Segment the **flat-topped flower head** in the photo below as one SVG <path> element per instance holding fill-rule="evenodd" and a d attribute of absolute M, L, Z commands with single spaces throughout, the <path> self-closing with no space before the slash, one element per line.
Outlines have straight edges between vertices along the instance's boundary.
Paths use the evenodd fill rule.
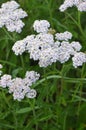
<path fill-rule="evenodd" d="M 45 20 L 36 20 L 33 25 L 34 26 L 34 30 L 35 30 L 39 33 L 37 34 L 33 34 L 28 36 L 22 40 L 18 41 L 13 45 L 12 49 L 16 55 L 20 55 L 24 52 L 26 52 L 30 54 L 30 59 L 33 59 L 35 61 L 37 60 L 40 67 L 46 67 L 58 61 L 61 63 L 65 63 L 66 62 L 72 57 L 72 58 L 76 56 L 74 55 L 79 52 L 80 52 L 80 51 L 82 47 L 80 43 L 76 41 L 71 41 L 73 42 L 69 41 L 72 40 L 72 36 L 71 32 L 66 31 L 62 33 L 52 33 L 54 34 L 49 33 L 48 28 L 48 26 L 47 26 L 43 24 Z M 29 81 L 28 77 L 27 79 L 26 77 L 25 80 Z M 41 31 L 41 27 L 45 28 L 43 29 Z M 49 23 L 47 20 L 46 23 Z M 48 24 L 49 26 L 51 25 L 49 24 Z M 29 82 L 30 84 L 32 83 L 30 82 Z M 47 27 L 47 30 L 46 28 Z M 40 31 L 37 31 L 38 30 Z"/>
<path fill-rule="evenodd" d="M 29 98 L 35 98 L 36 96 L 36 90 L 30 88 L 30 86 L 38 80 L 40 76 L 41 75 L 34 71 L 27 71 L 25 75 L 25 78 L 15 77 L 17 78 L 12 78 L 12 76 L 7 74 L 3 74 L 5 75 L 1 76 L 0 83 L 0 87 L 5 88 L 7 87 L 10 94 L 12 93 L 13 95 L 13 99 L 16 100 L 20 101 L 26 97 Z"/>
<path fill-rule="evenodd" d="M 1 77 L 0 83 L 0 87 L 1 86 L 4 88 L 9 87 L 7 86 L 11 85 L 12 81 L 11 83 L 11 77 L 12 79 L 11 75 L 5 74 Z"/>
<path fill-rule="evenodd" d="M 56 33 L 55 35 L 56 37 L 55 38 L 59 41 L 64 41 L 62 40 L 66 41 L 70 40 L 72 38 L 72 34 L 70 32 L 66 31 L 62 33 Z"/>
<path fill-rule="evenodd" d="M 25 75 L 24 82 L 24 83 L 26 86 L 30 86 L 38 80 L 40 76 L 41 75 L 34 71 L 27 71 Z"/>
<path fill-rule="evenodd" d="M 34 24 L 33 25 L 34 30 L 38 33 L 47 33 L 48 31 L 49 26 L 50 28 L 50 23 L 46 20 L 35 20 Z"/>
<path fill-rule="evenodd" d="M 59 10 L 62 12 L 64 12 L 67 8 L 71 7 L 76 6 L 78 10 L 82 12 L 82 11 L 86 11 L 86 0 L 64 0 L 64 3 L 60 6 Z"/>
<path fill-rule="evenodd" d="M 79 51 L 80 51 L 82 47 L 79 42 L 74 41 L 70 43 L 72 44 L 71 45 L 74 50 L 78 52 Z"/>
<path fill-rule="evenodd" d="M 12 49 L 15 53 L 17 55 L 21 55 L 25 50 L 26 42 L 25 44 L 24 40 L 19 40 L 21 41 L 17 41 L 12 48 Z"/>
<path fill-rule="evenodd" d="M 62 12 L 64 12 L 68 7 L 72 7 L 74 4 L 73 0 L 65 0 L 63 4 L 60 6 L 59 10 Z"/>
<path fill-rule="evenodd" d="M 78 10 L 82 12 L 82 11 L 86 12 L 86 1 L 81 3 L 78 5 Z"/>
<path fill-rule="evenodd" d="M 80 66 L 82 66 L 83 63 L 86 63 L 86 54 L 82 52 L 77 52 L 72 59 L 73 63 L 73 66 L 76 68 Z"/>
<path fill-rule="evenodd" d="M 46 49 L 40 54 L 39 61 L 39 66 L 42 67 L 46 67 L 52 64 L 53 63 L 55 63 L 59 58 L 58 54 L 58 50 L 56 49 L 55 51 L 55 48 L 50 47 Z M 57 50 L 57 51 L 56 52 L 56 50 Z"/>
<path fill-rule="evenodd" d="M 4 26 L 6 26 L 7 30 L 11 32 L 14 32 L 15 31 L 19 33 L 21 32 L 24 25 L 26 25 L 20 20 L 28 15 L 27 14 L 27 13 L 20 8 L 19 10 L 19 6 L 20 6 L 16 1 L 12 0 L 13 1 L 9 1 L 7 2 L 2 4 L 0 10 L 0 28 Z"/>
<path fill-rule="evenodd" d="M 10 10 L 8 11 L 13 10 L 14 10 L 18 8 L 20 6 L 16 1 L 12 0 L 13 1 L 9 1 L 7 2 L 2 4 L 1 7 L 2 9 L 6 10 L 7 8 L 7 11 Z"/>

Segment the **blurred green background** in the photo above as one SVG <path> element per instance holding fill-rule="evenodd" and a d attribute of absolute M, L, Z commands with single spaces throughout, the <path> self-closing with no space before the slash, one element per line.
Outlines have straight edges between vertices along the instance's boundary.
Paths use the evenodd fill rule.
<path fill-rule="evenodd" d="M 14 78 L 18 76 L 20 77 L 24 77 L 26 71 L 29 70 L 34 70 L 40 73 L 41 75 L 40 81 L 41 80 L 49 76 L 54 75 L 59 75 L 63 77 L 69 77 L 69 80 L 65 80 L 64 78 L 59 79 L 53 78 L 49 80 L 46 79 L 44 82 L 38 83 L 38 85 L 33 85 L 37 91 L 37 95 L 36 99 L 25 99 L 20 102 L 16 101 L 13 100 L 12 95 L 9 95 L 8 91 L 5 89 L 0 88 L 0 130 L 86 130 L 86 81 L 84 82 L 78 79 L 78 78 L 82 78 L 81 79 L 86 77 L 86 66 L 84 63 L 83 67 L 76 68 L 78 69 L 73 68 L 71 60 L 66 63 L 63 65 L 59 63 L 55 63 L 50 66 L 46 68 L 41 68 L 38 66 L 38 62 L 33 61 L 29 58 L 29 54 L 25 53 L 21 56 L 17 56 L 13 53 L 12 48 L 13 44 L 18 40 L 20 40 L 31 34 L 35 33 L 32 26 L 34 21 L 40 19 L 44 19 L 49 21 L 51 25 L 51 28 L 55 29 L 57 33 L 58 32 L 70 31 L 73 35 L 73 40 L 78 41 L 82 44 L 82 51 L 86 51 L 86 13 L 84 12 L 78 12 L 76 7 L 70 8 L 68 9 L 64 12 L 63 13 L 59 11 L 59 7 L 63 2 L 63 0 L 15 0 L 21 5 L 19 6 L 28 13 L 28 17 L 23 19 L 25 25 L 21 33 L 19 34 L 15 32 L 11 33 L 9 32 L 4 28 L 0 28 L 0 62 L 3 66 L 3 73 L 11 74 Z M 5 2 L 8 0 L 0 0 L 0 5 Z"/>

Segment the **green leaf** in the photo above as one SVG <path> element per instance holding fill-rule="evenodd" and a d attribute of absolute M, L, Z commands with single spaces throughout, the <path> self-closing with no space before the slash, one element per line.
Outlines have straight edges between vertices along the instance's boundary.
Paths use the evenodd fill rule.
<path fill-rule="evenodd" d="M 3 128 L 9 128 L 14 129 L 15 127 L 15 126 L 3 123 L 0 123 L 0 127 Z"/>
<path fill-rule="evenodd" d="M 23 108 L 15 112 L 18 114 L 22 114 L 32 111 L 33 109 L 34 108 L 29 107 Z M 40 109 L 39 108 L 37 105 L 34 109 Z"/>

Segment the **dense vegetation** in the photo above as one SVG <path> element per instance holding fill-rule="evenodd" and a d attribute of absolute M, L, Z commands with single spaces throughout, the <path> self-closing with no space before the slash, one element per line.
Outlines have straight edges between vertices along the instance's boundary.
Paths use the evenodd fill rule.
<path fill-rule="evenodd" d="M 50 23 L 52 28 L 57 32 L 61 32 L 68 31 L 73 34 L 73 40 L 81 43 L 82 47 L 81 51 L 84 52 L 86 51 L 86 12 L 79 12 L 76 7 L 70 8 L 63 12 L 60 12 L 59 9 L 60 6 L 63 2 L 63 0 L 16 0 L 20 5 L 20 7 L 26 11 L 29 17 L 22 19 L 25 25 L 21 33 L 19 34 L 15 32 L 8 32 L 6 27 L 0 28 L 0 62 L 3 66 L 3 73 L 9 74 L 13 77 L 19 77 L 23 78 L 27 70 L 29 71 L 33 70 L 37 72 L 41 75 L 39 80 L 35 84 L 30 87 L 34 88 L 37 92 L 37 96 L 33 99 L 26 98 L 20 101 L 14 100 L 12 95 L 8 93 L 8 90 L 0 87 L 0 130 L 85 130 L 86 128 L 86 66 L 85 62 L 82 66 L 75 68 L 73 66 L 71 59 L 63 64 L 59 62 L 54 63 L 48 67 L 44 68 L 39 67 L 38 62 L 31 59 L 28 53 L 25 53 L 20 56 L 16 56 L 12 50 L 12 47 L 16 41 L 23 39 L 27 36 L 35 33 L 32 26 L 35 20 L 48 20 Z M 0 5 L 6 1 L 8 0 L 0 0 Z"/>

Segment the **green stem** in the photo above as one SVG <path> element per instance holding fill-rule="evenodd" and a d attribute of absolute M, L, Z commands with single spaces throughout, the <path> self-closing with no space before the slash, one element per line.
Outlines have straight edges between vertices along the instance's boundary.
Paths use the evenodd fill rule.
<path fill-rule="evenodd" d="M 80 83 L 79 85 L 78 83 L 74 92 L 74 94 L 72 94 L 72 98 L 71 102 L 73 102 L 75 100 L 75 96 L 76 96 L 78 91 L 80 87 Z"/>
<path fill-rule="evenodd" d="M 23 56 L 21 54 L 20 56 L 22 67 L 23 68 L 25 68 L 24 63 Z"/>
<path fill-rule="evenodd" d="M 75 24 L 76 24 L 80 31 L 83 37 L 86 39 L 86 37 L 81 26 L 80 17 L 80 15 L 81 17 L 80 12 L 78 12 L 78 23 L 70 14 L 66 13 L 68 16 L 69 17 L 70 17 Z"/>
<path fill-rule="evenodd" d="M 8 61 L 0 60 L 0 63 L 2 63 L 10 65 L 16 67 L 16 65 Z"/>
<path fill-rule="evenodd" d="M 75 95 L 75 98 L 79 100 L 79 101 L 83 101 L 86 102 L 86 99 L 85 98 L 81 98 L 80 96 Z M 72 96 L 74 96 L 73 93 Z"/>
<path fill-rule="evenodd" d="M 68 113 L 66 111 L 64 118 L 63 126 L 63 130 L 66 130 L 66 125 L 67 115 Z"/>
<path fill-rule="evenodd" d="M 15 130 L 19 130 L 16 128 L 18 128 L 18 124 L 17 117 L 16 113 L 13 111 L 12 113 L 14 118 L 15 128 Z"/>
<path fill-rule="evenodd" d="M 45 81 L 45 85 L 46 85 L 48 81 L 47 82 L 47 77 L 46 73 L 47 73 L 45 68 L 43 69 L 44 73 L 44 77 L 46 80 Z M 48 89 L 46 89 L 46 102 L 48 102 Z"/>
<path fill-rule="evenodd" d="M 36 129 L 34 130 L 38 130 L 38 125 L 36 117 L 35 106 L 35 100 L 34 98 L 32 103 L 29 99 L 28 101 L 32 109 L 33 114 L 34 118 L 35 125 L 36 127 L 35 126 Z"/>
<path fill-rule="evenodd" d="M 3 29 L 6 34 L 9 38 L 11 40 L 14 42 L 15 42 L 15 39 L 9 34 L 7 30 L 3 27 Z"/>
<path fill-rule="evenodd" d="M 34 119 L 36 122 L 36 113 L 34 108 L 33 107 L 33 113 Z M 36 130 L 38 130 L 38 124 L 39 123 L 35 122 L 36 128 L 35 126 Z"/>
<path fill-rule="evenodd" d="M 78 24 L 81 28 L 81 14 L 78 10 Z"/>
<path fill-rule="evenodd" d="M 81 24 L 81 13 L 82 12 L 78 11 L 78 26 L 82 35 L 84 36 L 82 37 L 85 37 L 86 40 L 86 37 L 83 31 Z"/>
<path fill-rule="evenodd" d="M 2 90 L 2 95 L 5 102 L 8 106 L 10 108 L 11 108 L 10 104 L 4 92 L 4 90 Z"/>
<path fill-rule="evenodd" d="M 53 16 L 52 15 L 51 2 L 50 0 L 49 1 L 49 2 L 47 1 L 49 0 L 45 0 L 46 1 L 49 12 L 51 25 L 53 29 L 53 24 L 52 20 Z M 50 2 L 50 5 L 49 3 Z"/>
<path fill-rule="evenodd" d="M 52 79 L 63 79 L 67 82 L 72 83 L 80 83 L 81 82 L 86 83 L 86 78 L 71 78 L 58 75 L 51 75 L 53 76 L 49 76 L 38 81 L 34 86 L 35 87 L 46 81 L 47 78 L 47 80 Z"/>
<path fill-rule="evenodd" d="M 79 114 L 80 107 L 81 103 L 82 99 L 81 101 L 82 96 L 82 92 L 83 84 L 84 83 L 80 82 L 80 92 L 79 97 L 80 95 L 80 100 L 78 106 L 77 114 Z M 84 75 L 85 69 L 85 63 L 82 68 L 81 74 L 81 78 L 84 78 L 86 76 Z"/>
<path fill-rule="evenodd" d="M 64 66 L 66 65 L 63 64 L 60 74 L 62 76 L 61 81 L 61 89 L 60 93 L 62 96 L 63 91 L 64 81 L 64 72 L 63 74 Z"/>

